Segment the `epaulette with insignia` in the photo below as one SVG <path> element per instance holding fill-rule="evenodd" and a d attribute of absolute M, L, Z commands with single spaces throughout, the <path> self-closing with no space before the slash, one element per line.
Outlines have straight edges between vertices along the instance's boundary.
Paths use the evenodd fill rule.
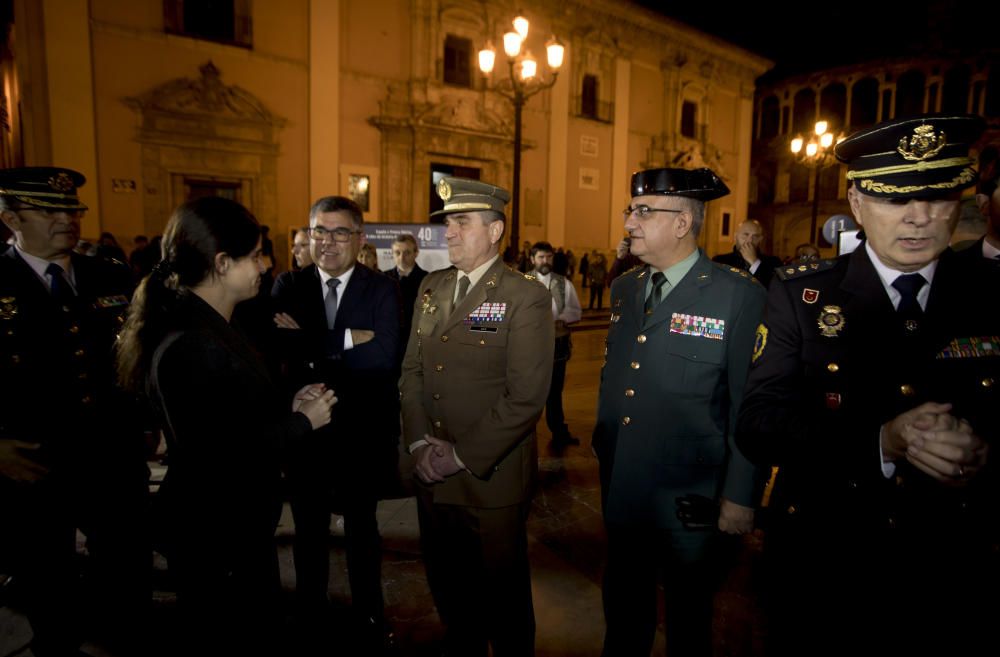
<path fill-rule="evenodd" d="M 621 275 L 626 275 L 641 269 L 646 266 L 644 264 L 640 264 L 634 266 L 628 270 L 622 273 Z"/>
<path fill-rule="evenodd" d="M 538 280 L 536 276 L 534 274 L 530 273 L 525 273 L 524 276 L 527 280 L 536 281 Z"/>
<path fill-rule="evenodd" d="M 780 280 L 790 280 L 831 269 L 837 264 L 837 260 L 828 258 L 801 264 L 791 264 L 775 268 L 776 274 Z"/>
<path fill-rule="evenodd" d="M 754 276 L 744 269 L 721 263 L 713 262 L 714 265 L 719 269 L 740 277 L 748 282 L 748 283 L 760 285 L 760 283 Z"/>

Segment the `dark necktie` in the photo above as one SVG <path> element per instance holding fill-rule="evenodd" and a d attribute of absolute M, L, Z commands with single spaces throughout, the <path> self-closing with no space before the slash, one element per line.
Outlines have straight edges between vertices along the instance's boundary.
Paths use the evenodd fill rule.
<path fill-rule="evenodd" d="M 465 297 L 468 291 L 470 283 L 470 280 L 468 276 L 461 276 L 458 282 L 458 291 L 456 301 L 456 305 Z"/>
<path fill-rule="evenodd" d="M 652 314 L 659 302 L 663 286 L 666 282 L 666 276 L 661 272 L 655 272 L 652 276 L 652 289 L 645 303 L 645 314 Z"/>
<path fill-rule="evenodd" d="M 325 299 L 325 308 L 328 327 L 331 331 L 334 327 L 338 307 L 337 288 L 340 284 L 340 280 L 336 278 L 332 278 L 327 281 L 327 285 L 329 289 Z"/>
<path fill-rule="evenodd" d="M 53 297 L 62 308 L 67 311 L 72 307 L 75 299 L 75 294 L 67 279 L 65 277 L 65 273 L 62 267 L 55 263 L 50 263 L 46 269 L 46 274 L 51 277 L 51 292 Z"/>
<path fill-rule="evenodd" d="M 917 294 L 926 283 L 926 279 L 918 273 L 900 275 L 892 282 L 892 286 L 901 293 L 901 298 L 896 310 L 900 316 L 912 318 L 918 318 L 922 316 L 923 311 L 917 299 Z"/>

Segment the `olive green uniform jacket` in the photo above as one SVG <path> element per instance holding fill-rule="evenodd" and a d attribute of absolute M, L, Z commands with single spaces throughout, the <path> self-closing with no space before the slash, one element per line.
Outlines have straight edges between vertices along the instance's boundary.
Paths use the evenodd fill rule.
<path fill-rule="evenodd" d="M 404 436 L 407 446 L 429 434 L 451 442 L 467 469 L 433 486 L 433 502 L 491 508 L 513 505 L 529 499 L 537 471 L 537 451 L 535 427 L 545 403 L 551 378 L 554 341 L 550 291 L 537 282 L 509 269 L 499 258 L 456 306 L 452 305 L 459 272 L 454 267 L 426 275 L 413 310 L 413 325 L 402 367 L 400 386 Z"/>

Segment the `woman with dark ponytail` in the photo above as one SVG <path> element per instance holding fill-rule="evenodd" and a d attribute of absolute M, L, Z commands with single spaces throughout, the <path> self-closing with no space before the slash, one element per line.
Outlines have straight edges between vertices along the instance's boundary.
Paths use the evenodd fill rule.
<path fill-rule="evenodd" d="M 262 273 L 260 227 L 255 218 L 239 204 L 219 197 L 205 197 L 180 205 L 169 221 L 162 242 L 163 259 L 138 287 L 118 347 L 118 366 L 121 383 L 146 396 L 165 427 L 170 464 L 159 494 L 164 549 L 178 594 L 178 610 L 184 627 L 177 650 L 185 654 L 234 654 L 259 650 L 271 627 L 281 618 L 276 607 L 280 579 L 273 536 L 281 510 L 280 473 L 283 447 L 328 424 L 335 395 L 320 384 L 303 387 L 289 405 L 251 345 L 229 324 L 235 304 L 255 296 Z"/>

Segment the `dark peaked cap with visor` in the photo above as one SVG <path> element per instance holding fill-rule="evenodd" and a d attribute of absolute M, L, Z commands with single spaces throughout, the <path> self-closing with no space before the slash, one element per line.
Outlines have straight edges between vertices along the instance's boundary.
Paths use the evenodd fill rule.
<path fill-rule="evenodd" d="M 835 154 L 839 160 L 848 164 L 847 178 L 853 182 L 861 193 L 884 198 L 915 198 L 939 196 L 973 186 L 979 176 L 973 167 L 974 159 L 969 156 L 969 149 L 984 131 L 985 123 L 981 117 L 970 115 L 928 115 L 920 117 L 885 122 L 854 134 L 835 146 Z"/>
<path fill-rule="evenodd" d="M 660 168 L 641 171 L 634 173 L 631 179 L 631 197 L 647 195 L 669 195 L 689 197 L 704 202 L 725 196 L 731 192 L 725 184 L 711 169 L 703 168 L 692 170 L 676 168 Z"/>
<path fill-rule="evenodd" d="M 437 193 L 444 202 L 444 208 L 430 215 L 434 216 L 464 212 L 488 211 L 492 210 L 503 214 L 505 205 L 510 199 L 510 192 L 497 186 L 476 180 L 454 177 L 441 178 L 437 186 Z"/>
<path fill-rule="evenodd" d="M 86 210 L 87 206 L 80 201 L 77 195 L 77 188 L 85 184 L 85 177 L 80 173 L 70 169 L 54 167 L 23 167 L 0 170 L 0 195 L 9 196 L 26 205 L 43 209 Z"/>

